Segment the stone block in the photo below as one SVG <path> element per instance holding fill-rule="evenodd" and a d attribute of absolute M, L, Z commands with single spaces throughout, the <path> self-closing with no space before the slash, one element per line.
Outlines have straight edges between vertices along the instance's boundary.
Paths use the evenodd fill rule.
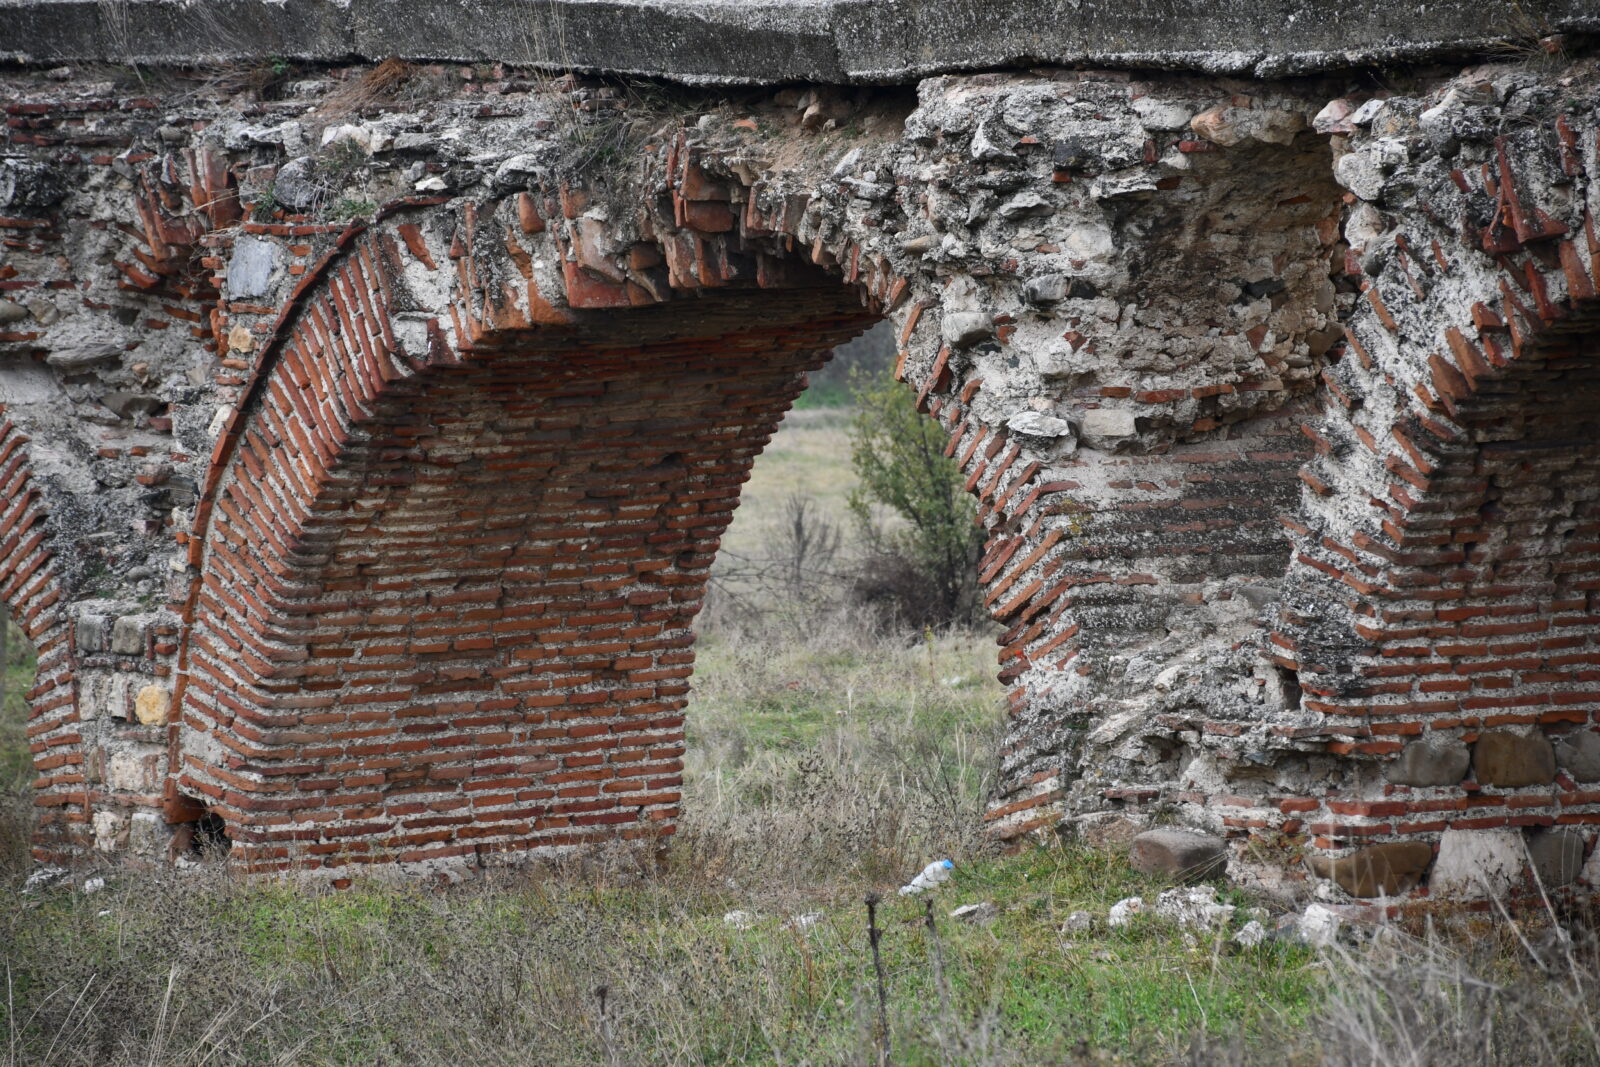
<path fill-rule="evenodd" d="M 44 162 L 19 159 L 0 160 L 0 208 L 6 209 L 1 214 L 26 215 L 54 205 L 66 196 L 73 186 L 62 168 Z"/>
<path fill-rule="evenodd" d="M 1520 880 L 1525 856 L 1522 835 L 1512 831 L 1448 830 L 1441 835 L 1438 855 L 1429 882 L 1430 894 L 1435 897 L 1473 899 L 1504 897 Z"/>
<path fill-rule="evenodd" d="M 1578 832 L 1562 829 L 1548 829 L 1528 835 L 1527 845 L 1533 868 L 1543 886 L 1549 888 L 1563 886 L 1575 880 L 1583 869 L 1585 845 L 1583 837 Z"/>
<path fill-rule="evenodd" d="M 952 347 L 961 348 L 968 347 L 992 336 L 994 329 L 993 315 L 982 312 L 950 312 L 945 314 L 943 321 L 943 336 Z"/>
<path fill-rule="evenodd" d="M 1220 838 L 1194 831 L 1172 828 L 1158 828 L 1143 832 L 1134 838 L 1130 848 L 1130 863 L 1137 870 L 1145 874 L 1173 881 L 1199 881 L 1224 875 L 1226 867 L 1226 846 Z"/>
<path fill-rule="evenodd" d="M 1312 870 L 1318 877 L 1332 880 L 1349 894 L 1358 897 L 1395 896 L 1406 892 L 1417 885 L 1428 866 L 1433 860 L 1433 848 L 1425 842 L 1389 842 L 1366 848 L 1345 857 L 1311 856 L 1309 862 Z"/>
<path fill-rule="evenodd" d="M 114 752 L 109 755 L 106 761 L 104 777 L 106 785 L 111 789 L 132 792 L 149 792 L 155 785 L 153 778 L 154 762 L 131 752 Z"/>
<path fill-rule="evenodd" d="M 127 842 L 128 837 L 126 820 L 121 813 L 103 810 L 95 813 L 91 821 L 93 832 L 94 847 L 99 851 L 108 853 L 120 850 Z"/>
<path fill-rule="evenodd" d="M 148 726 L 160 726 L 168 723 L 171 701 L 171 692 L 163 686 L 153 684 L 142 687 L 137 694 L 135 702 L 135 714 L 140 724 Z"/>
<path fill-rule="evenodd" d="M 109 617 L 101 615 L 83 615 L 78 618 L 75 629 L 76 649 L 81 654 L 91 654 L 106 651 L 109 647 L 112 621 Z"/>
<path fill-rule="evenodd" d="M 89 669 L 81 672 L 78 678 L 78 714 L 84 721 L 91 721 L 103 716 L 119 719 L 127 719 L 129 714 L 129 704 L 128 675 Z"/>
<path fill-rule="evenodd" d="M 138 812 L 130 816 L 128 842 L 130 851 L 138 855 L 150 857 L 160 855 L 166 848 L 170 833 L 163 820 L 154 812 Z"/>
<path fill-rule="evenodd" d="M 146 648 L 146 638 L 148 619 L 142 616 L 124 616 L 117 619 L 113 625 L 111 634 L 110 651 L 122 655 L 143 655 Z"/>
<path fill-rule="evenodd" d="M 1577 781 L 1586 783 L 1600 781 L 1600 734 L 1585 729 L 1558 739 L 1554 745 L 1555 758 L 1558 766 Z"/>
<path fill-rule="evenodd" d="M 1471 754 L 1467 745 L 1458 739 L 1444 736 L 1428 736 L 1407 745 L 1396 759 L 1385 767 L 1385 779 L 1391 783 L 1423 787 L 1456 785 L 1465 778 L 1471 761 Z"/>
<path fill-rule="evenodd" d="M 1024 192 L 1018 194 L 999 207 L 998 212 L 1004 219 L 1013 220 L 1039 215 L 1049 215 L 1053 208 L 1048 200 L 1036 193 Z"/>
<path fill-rule="evenodd" d="M 1127 437 L 1137 434 L 1136 419 L 1134 412 L 1114 409 L 1095 409 L 1084 412 L 1080 429 L 1085 437 Z"/>
<path fill-rule="evenodd" d="M 1218 106 L 1196 115 L 1190 121 L 1190 126 L 1198 135 L 1217 144 L 1231 147 L 1250 141 L 1258 141 L 1276 144 L 1288 144 L 1306 124 L 1303 114 L 1296 111 L 1252 108 L 1222 107 Z"/>
<path fill-rule="evenodd" d="M 1047 307 L 1060 302 L 1067 298 L 1070 280 L 1065 274 L 1051 273 L 1031 278 L 1025 283 L 1023 297 L 1026 302 L 1037 307 Z"/>
<path fill-rule="evenodd" d="M 278 251 L 276 244 L 270 241 L 250 236 L 240 236 L 236 241 L 226 271 L 226 289 L 231 300 L 261 296 L 270 288 L 272 275 L 277 265 Z"/>
<path fill-rule="evenodd" d="M 1473 759 L 1474 775 L 1478 784 L 1510 788 L 1552 783 L 1556 772 L 1554 752 L 1549 740 L 1542 735 L 1525 735 L 1504 731 L 1488 731 L 1480 735 L 1474 747 Z"/>
<path fill-rule="evenodd" d="M 121 343 L 108 341 L 102 342 L 87 341 L 76 347 L 64 347 L 52 350 L 46 360 L 47 364 L 69 374 L 83 373 L 99 365 L 118 359 L 126 347 Z"/>
<path fill-rule="evenodd" d="M 1011 416 L 1006 423 L 1007 428 L 1015 433 L 1047 438 L 1057 438 L 1070 435 L 1072 431 L 1070 423 L 1064 419 L 1034 411 L 1024 411 Z"/>

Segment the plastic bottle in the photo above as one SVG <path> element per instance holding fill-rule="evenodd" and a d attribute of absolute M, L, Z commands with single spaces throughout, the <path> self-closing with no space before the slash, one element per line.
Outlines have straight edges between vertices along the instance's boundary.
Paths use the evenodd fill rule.
<path fill-rule="evenodd" d="M 953 864 L 948 858 L 930 863 L 915 877 L 898 891 L 900 895 L 914 895 L 936 886 L 949 879 Z"/>

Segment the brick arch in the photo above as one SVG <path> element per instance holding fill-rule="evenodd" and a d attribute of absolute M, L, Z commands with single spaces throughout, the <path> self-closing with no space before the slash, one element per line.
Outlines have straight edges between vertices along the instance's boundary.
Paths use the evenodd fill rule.
<path fill-rule="evenodd" d="M 900 325 L 901 378 L 918 391 L 918 408 L 941 422 L 989 526 L 1037 537 L 1058 492 L 1006 431 L 969 415 L 981 383 L 940 338 L 936 299 L 917 300 L 884 258 L 869 263 L 848 237 L 797 249 L 795 200 L 751 191 L 738 214 L 688 156 L 674 185 L 673 220 L 645 220 L 652 238 L 623 247 L 584 214 L 585 194 L 570 189 L 448 211 L 425 199 L 391 204 L 371 231 L 352 226 L 286 299 L 216 447 L 188 546 L 195 583 L 188 603 L 166 810 L 171 821 L 218 813 L 252 867 L 434 861 L 575 844 L 610 835 L 651 836 L 672 831 L 694 617 L 716 544 L 755 456 L 830 348 L 887 314 Z M 1043 611 L 1059 593 L 1030 575 L 1059 538 L 1046 536 L 1039 552 L 991 551 L 982 564 L 993 615 L 1014 625 L 1004 678 L 1015 681 L 1031 664 L 1019 649 L 1053 637 Z M 451 567 L 452 534 L 489 546 Z M 646 508 L 617 505 L 626 485 L 656 490 Z M 581 543 L 613 544 L 616 562 L 588 559 Z M 443 485 L 466 470 L 478 476 L 451 498 Z M 595 564 L 616 576 L 582 582 L 577 569 Z M 1041 791 L 999 817 L 1053 800 Z M 426 584 L 400 591 L 404 574 L 425 575 Z M 551 629 L 559 611 L 584 621 Z M 650 744 L 622 748 L 625 732 Z"/>
<path fill-rule="evenodd" d="M 190 552 L 200 577 L 193 596 L 176 788 L 222 816 L 244 862 L 256 868 L 479 860 L 487 854 L 569 846 L 605 837 L 650 838 L 673 831 L 692 634 L 709 565 L 753 459 L 826 352 L 876 319 L 835 283 L 709 294 L 687 314 L 643 308 L 622 317 L 577 308 L 569 286 L 560 313 L 528 275 L 520 291 L 471 307 L 481 277 L 526 260 L 516 243 L 531 236 L 506 207 L 503 220 L 469 208 L 453 240 L 432 243 L 415 224 L 398 220 L 354 236 L 302 293 L 220 443 Z M 441 307 L 417 275 L 442 275 L 455 266 L 466 299 Z M 474 260 L 469 249 L 509 241 L 512 253 Z"/>
<path fill-rule="evenodd" d="M 70 627 L 66 618 L 44 496 L 33 475 L 27 438 L 8 417 L 0 404 L 0 577 L 0 603 L 32 643 L 38 656 L 35 684 L 26 695 L 30 708 L 27 732 L 37 774 L 34 784 L 41 818 L 34 845 L 34 857 L 43 862 L 62 862 L 90 840 L 91 795 L 71 659 Z"/>
<path fill-rule="evenodd" d="M 1131 242 L 1119 250 L 1131 278 L 1161 278 L 1136 294 L 1173 315 L 1166 325 L 1191 330 L 1198 319 L 1223 340 L 1262 355 L 1258 366 L 1198 383 L 1180 367 L 1173 380 L 1121 367 L 1143 343 L 1159 350 L 1168 331 L 1131 331 L 1067 311 L 1046 336 L 1026 293 L 1032 275 L 1058 268 L 1055 245 L 1018 255 L 996 287 L 992 343 L 970 346 L 951 336 L 964 311 L 938 272 L 928 271 L 885 228 L 851 223 L 850 179 L 837 170 L 814 190 L 748 178 L 740 165 L 680 136 L 669 147 L 659 180 L 672 210 L 652 223 L 676 272 L 710 260 L 690 222 L 707 219 L 761 254 L 761 270 L 798 255 L 833 271 L 897 324 L 900 353 L 896 375 L 917 393 L 917 408 L 940 422 L 988 536 L 978 570 L 986 609 L 1000 627 L 999 679 L 1007 686 L 1008 727 L 999 755 L 999 785 L 985 818 L 992 835 L 1008 840 L 1054 824 L 1067 812 L 1141 810 L 1164 791 L 1151 787 L 1148 759 L 1082 761 L 1082 737 L 1095 722 L 1132 709 L 1152 721 L 1148 687 L 1128 686 L 1120 676 L 1130 649 L 1159 645 L 1170 616 L 1255 583 L 1277 584 L 1289 555 L 1278 517 L 1293 502 L 1294 472 L 1309 454 L 1296 430 L 1309 411 L 1314 379 L 1284 361 L 1308 350 L 1304 342 L 1322 325 L 1312 309 L 1336 229 L 1336 192 L 1326 174 L 1326 145 L 1316 138 L 1226 152 L 1151 130 L 1145 160 L 1167 150 L 1185 161 L 1150 176 L 1150 194 L 1106 204 L 1105 213 L 1129 221 Z M 1098 412 L 1155 430 L 1160 439 L 1146 447 L 1059 458 L 1042 442 L 1010 427 L 997 406 L 1017 402 L 1007 372 L 1033 343 L 1060 341 L 1075 350 L 1127 353 L 1106 359 L 1069 394 L 1075 418 Z M 1240 325 L 1209 289 L 1190 293 L 1179 278 L 1241 268 L 1230 259 L 1234 240 L 1251 244 L 1287 282 L 1280 299 L 1304 318 L 1280 337 Z M 1219 627 L 1206 650 L 1230 657 L 1249 701 L 1258 700 L 1258 642 L 1244 658 L 1229 650 L 1238 637 Z M 1026 162 L 1033 189 L 1060 189 L 1076 176 L 1037 157 Z M 1199 727 L 1192 706 L 1153 728 Z M 882 182 L 886 165 L 867 159 L 855 168 Z M 1088 221 L 1099 218 L 1100 204 L 1078 202 Z M 998 81 L 983 90 L 1002 102 L 1008 89 Z M 1205 722 L 1203 728 L 1238 731 L 1238 722 Z M 1129 105 L 1115 98 L 1099 101 L 1112 114 Z M 1176 255 L 1185 265 L 1176 275 L 1161 272 Z M 1201 714 L 1225 719 L 1238 713 L 1230 707 Z"/>
<path fill-rule="evenodd" d="M 1594 174 L 1594 159 L 1566 127 L 1501 136 L 1486 163 L 1454 171 L 1448 194 L 1407 215 L 1381 239 L 1388 264 L 1364 286 L 1343 359 L 1328 370 L 1325 415 L 1306 429 L 1318 453 L 1301 474 L 1305 487 L 1277 646 L 1281 664 L 1298 672 L 1308 708 L 1321 714 L 1331 751 L 1356 760 L 1339 792 L 1302 807 L 1317 848 L 1332 849 L 1461 829 L 1519 829 L 1600 821 L 1582 787 L 1564 775 L 1523 787 L 1491 788 L 1496 782 L 1414 782 L 1397 761 L 1412 743 L 1473 742 L 1491 731 L 1539 738 L 1592 727 L 1599 700 L 1600 618 L 1592 598 L 1600 583 L 1600 350 L 1593 331 L 1600 315 L 1593 279 L 1599 242 L 1582 197 L 1571 198 L 1564 216 L 1534 197 Z"/>

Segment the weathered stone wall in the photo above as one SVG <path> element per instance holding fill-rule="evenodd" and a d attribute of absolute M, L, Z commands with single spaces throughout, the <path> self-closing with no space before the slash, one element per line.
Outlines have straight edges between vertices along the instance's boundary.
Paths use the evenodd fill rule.
<path fill-rule="evenodd" d="M 1456 853 L 1496 852 L 1484 875 L 1502 891 L 1523 867 L 1523 831 L 1538 851 L 1571 858 L 1589 838 L 1581 829 L 1600 820 L 1594 781 L 1597 631 L 1596 420 L 1600 418 L 1592 328 L 1596 143 L 1591 100 L 1575 82 L 1506 70 L 1468 73 L 1420 100 L 1384 100 L 1331 122 L 1347 149 L 1335 171 L 1353 199 L 1345 224 L 1351 276 L 1363 293 L 1348 322 L 1348 355 L 1328 370 L 1325 415 L 1309 432 L 1319 457 L 1309 466 L 1279 645 L 1329 732 L 1344 736 L 1329 749 L 1351 757 L 1352 795 L 1305 813 L 1314 843 L 1327 847 L 1442 833 L 1439 868 L 1457 869 Z"/>
<path fill-rule="evenodd" d="M 1585 323 L 1594 297 L 1589 175 L 1598 169 L 1593 65 L 1545 60 L 1416 75 L 1373 97 L 1362 78 L 1292 83 L 1054 70 L 932 77 L 909 93 L 812 87 L 712 98 L 467 68 L 357 67 L 298 77 L 270 99 L 241 79 L 177 80 L 132 99 L 73 75 L 8 74 L 0 391 L 5 407 L 4 595 L 46 654 L 35 706 L 43 859 L 99 852 L 157 856 L 204 810 L 222 819 L 242 861 L 260 868 L 458 862 L 672 830 L 695 610 L 741 480 L 804 379 L 835 342 L 888 317 L 902 347 L 897 374 L 947 431 L 989 536 L 979 573 L 999 637 L 1011 720 L 990 824 L 1004 838 L 1061 825 L 1103 834 L 1168 811 L 1233 841 L 1236 874 L 1291 889 L 1314 870 L 1353 892 L 1412 889 L 1438 855 L 1435 888 L 1464 888 L 1461 841 L 1521 878 L 1521 832 L 1589 822 L 1592 731 L 1593 381 Z M 1532 840 L 1568 882 L 1592 843 L 1576 830 Z"/>

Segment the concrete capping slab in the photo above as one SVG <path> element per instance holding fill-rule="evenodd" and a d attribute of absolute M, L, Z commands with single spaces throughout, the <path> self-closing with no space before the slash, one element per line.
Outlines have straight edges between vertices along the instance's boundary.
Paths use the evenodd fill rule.
<path fill-rule="evenodd" d="M 1282 6 L 1230 0 L 0 0 L 0 60 L 33 64 L 94 61 L 167 65 L 275 57 L 319 61 L 398 57 L 417 60 L 503 61 L 555 68 L 662 77 L 693 84 L 897 83 L 945 72 L 1040 64 L 1167 69 L 1273 77 L 1388 62 L 1471 55 L 1510 40 L 1526 45 L 1545 32 L 1600 32 L 1600 14 L 1591 0 L 1524 0 L 1519 9 L 1480 0 L 1450 0 L 1402 5 L 1385 0 L 1293 0 Z"/>

